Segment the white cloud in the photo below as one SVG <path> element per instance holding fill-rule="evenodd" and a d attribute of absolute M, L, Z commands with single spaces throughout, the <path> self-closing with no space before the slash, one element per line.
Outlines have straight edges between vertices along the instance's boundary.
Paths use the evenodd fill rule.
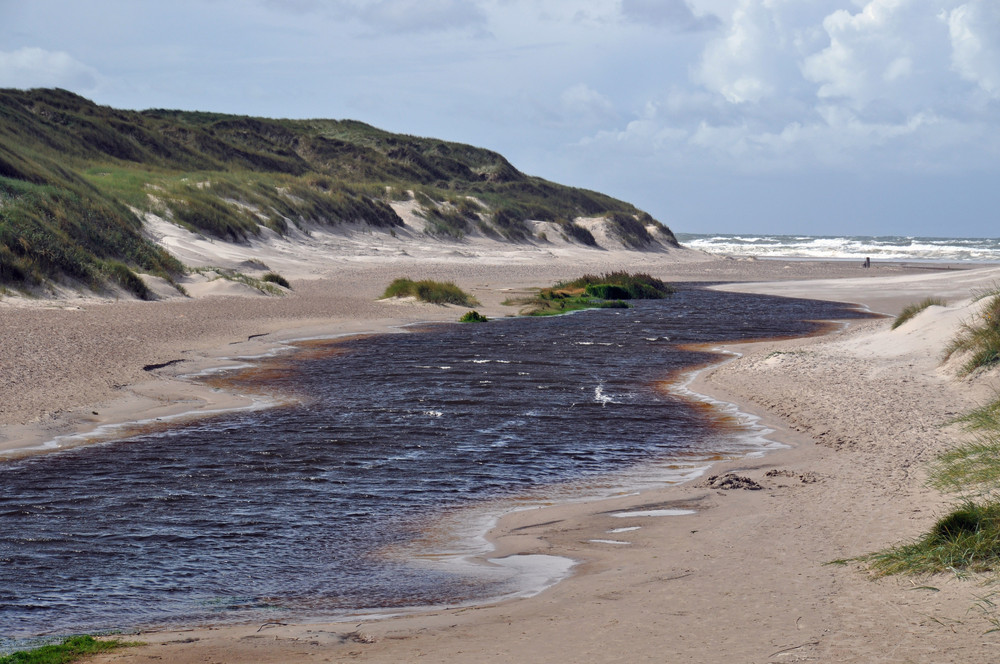
<path fill-rule="evenodd" d="M 758 0 L 742 0 L 732 13 L 728 29 L 725 35 L 709 42 L 705 47 L 700 64 L 694 73 L 694 78 L 708 89 L 722 95 L 730 103 L 739 104 L 748 102 L 755 103 L 774 93 L 776 84 L 776 60 L 782 39 L 775 31 L 770 10 L 765 3 Z"/>
<path fill-rule="evenodd" d="M 658 99 L 652 100 L 624 128 L 592 134 L 586 143 L 629 148 L 646 160 L 660 158 L 665 163 L 751 173 L 766 170 L 793 172 L 814 167 L 874 172 L 879 170 L 988 168 L 1000 155 L 1000 132 L 989 129 L 1000 124 L 1000 108 L 970 105 L 972 88 L 957 76 L 949 59 L 956 34 L 962 37 L 954 47 L 954 69 L 992 95 L 1000 95 L 1000 4 L 993 0 L 966 0 L 960 9 L 939 17 L 936 8 L 920 0 L 727 0 L 705 0 L 695 0 L 703 11 L 716 11 L 727 20 L 725 33 L 706 40 L 690 77 L 702 90 L 674 82 Z M 963 0 L 940 0 L 951 8 Z"/>
<path fill-rule="evenodd" d="M 0 87 L 28 88 L 37 87 L 61 87 L 85 92 L 95 90 L 103 78 L 95 69 L 76 60 L 66 52 L 58 51 L 49 51 L 34 47 L 26 47 L 10 52 L 0 52 Z"/>
<path fill-rule="evenodd" d="M 682 144 L 690 138 L 688 130 L 666 126 L 653 120 L 645 119 L 638 119 L 630 122 L 621 130 L 607 130 L 601 131 L 591 137 L 586 137 L 580 141 L 580 145 L 587 146 L 613 146 L 636 152 L 657 152 L 664 149 L 669 149 Z"/>
<path fill-rule="evenodd" d="M 794 173 L 817 169 L 830 169 L 855 173 L 902 172 L 955 172 L 970 168 L 990 168 L 1000 156 L 1000 135 L 990 123 L 970 123 L 944 117 L 931 110 L 905 115 L 895 119 L 868 119 L 846 106 L 833 102 L 820 104 L 809 112 L 778 123 L 771 116 L 731 115 L 717 113 L 709 120 L 706 113 L 700 121 L 672 95 L 666 102 L 648 105 L 640 117 L 626 124 L 623 129 L 598 132 L 581 142 L 581 146 L 631 152 L 642 163 L 657 162 L 664 167 L 678 167 L 690 172 L 723 169 L 730 173 L 760 174 L 770 172 Z M 975 158 L 970 156 L 969 146 L 975 146 Z"/>
<path fill-rule="evenodd" d="M 862 107 L 883 93 L 883 82 L 905 75 L 905 67 L 899 66 L 906 58 L 901 53 L 903 45 L 894 30 L 896 14 L 904 4 L 904 0 L 872 0 L 855 15 L 841 8 L 828 16 L 822 23 L 830 39 L 829 46 L 822 51 L 807 58 L 802 66 L 805 78 L 820 84 L 817 94 L 821 99 L 840 98 L 848 100 L 856 107 Z"/>
<path fill-rule="evenodd" d="M 994 97 L 1000 97 L 1000 5 L 993 0 L 972 0 L 952 10 L 947 16 L 947 20 L 952 49 L 952 66 L 964 79 L 972 82 Z"/>

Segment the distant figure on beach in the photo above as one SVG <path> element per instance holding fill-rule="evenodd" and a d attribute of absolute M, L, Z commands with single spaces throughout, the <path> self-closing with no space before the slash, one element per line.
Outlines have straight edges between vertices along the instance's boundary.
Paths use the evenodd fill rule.
<path fill-rule="evenodd" d="M 864 260 L 863 267 L 866 268 L 870 268 L 871 264 L 871 262 L 870 257 L 866 257 L 865 262 Z"/>

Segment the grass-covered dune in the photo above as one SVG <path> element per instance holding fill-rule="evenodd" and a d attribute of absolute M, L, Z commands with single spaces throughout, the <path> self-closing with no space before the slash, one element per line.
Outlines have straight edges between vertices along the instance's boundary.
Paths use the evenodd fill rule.
<path fill-rule="evenodd" d="M 1000 397 L 953 420 L 962 424 L 970 435 L 970 439 L 938 456 L 930 467 L 929 484 L 940 490 L 958 496 L 958 502 L 949 512 L 940 517 L 929 531 L 919 538 L 861 557 L 878 574 L 933 574 L 948 571 L 961 575 L 971 572 L 989 572 L 995 579 L 1000 570 Z M 973 302 L 980 303 L 974 315 L 962 324 L 942 355 L 945 360 L 958 355 L 955 371 L 959 377 L 988 372 L 1000 365 L 1000 288 L 995 286 L 973 293 Z M 928 298 L 904 308 L 891 327 L 896 329 L 930 306 L 944 306 L 946 302 L 937 298 Z M 993 621 L 995 628 L 1000 629 L 1000 621 Z"/>
<path fill-rule="evenodd" d="M 523 174 L 496 152 L 462 144 L 390 133 L 352 120 L 278 120 L 210 113 L 163 110 L 127 111 L 101 106 L 67 91 L 55 89 L 19 90 L 0 90 L 0 286 L 24 288 L 66 278 L 96 289 L 113 280 L 141 297 L 148 295 L 135 270 L 174 279 L 184 267 L 143 235 L 139 214 L 152 211 L 196 232 L 239 243 L 267 229 L 284 234 L 292 225 L 358 223 L 389 230 L 403 223 L 389 203 L 414 197 L 430 233 L 455 238 L 474 231 L 516 243 L 531 238 L 526 219 L 558 224 L 564 236 L 587 246 L 596 243 L 592 234 L 573 220 L 580 217 L 602 217 L 626 247 L 642 248 L 652 241 L 647 227 L 657 226 L 671 243 L 672 233 L 636 207 L 599 193 L 561 185 Z"/>

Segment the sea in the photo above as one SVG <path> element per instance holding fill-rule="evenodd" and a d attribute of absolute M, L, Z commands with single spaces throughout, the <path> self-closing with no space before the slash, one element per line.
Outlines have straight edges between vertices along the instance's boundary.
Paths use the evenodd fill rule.
<path fill-rule="evenodd" d="M 714 254 L 776 258 L 821 259 L 863 261 L 868 257 L 873 261 L 989 263 L 1000 263 L 1000 238 L 967 238 L 892 236 L 829 236 L 750 234 L 700 234 L 676 233 L 677 240 L 684 246 Z"/>
<path fill-rule="evenodd" d="M 459 605 L 534 592 L 569 573 L 574 561 L 542 556 L 511 557 L 490 566 L 473 564 L 474 555 L 490 556 L 484 533 L 501 513 L 547 502 L 620 494 L 692 479 L 717 460 L 764 452 L 775 445 L 752 419 L 686 391 L 692 371 L 725 359 L 711 348 L 737 340 L 816 334 L 826 329 L 822 322 L 870 315 L 835 303 L 720 292 L 685 284 L 666 300 L 636 302 L 633 309 L 584 311 L 558 317 L 498 319 L 485 324 L 418 325 L 397 333 L 301 343 L 292 352 L 253 361 L 251 367 L 202 378 L 216 386 L 267 396 L 275 406 L 125 432 L 117 439 L 31 457 L 0 459 L 0 652 L 61 635 L 209 623 L 334 619 L 350 615 L 391 614 L 417 606 Z"/>

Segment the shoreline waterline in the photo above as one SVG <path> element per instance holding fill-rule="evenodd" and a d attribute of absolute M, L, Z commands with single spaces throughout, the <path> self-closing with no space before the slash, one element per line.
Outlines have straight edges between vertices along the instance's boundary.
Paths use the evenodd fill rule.
<path fill-rule="evenodd" d="M 687 369 L 662 382 L 664 389 L 682 399 L 714 409 L 744 443 L 747 449 L 739 453 L 708 453 L 699 458 L 681 457 L 651 459 L 634 467 L 609 474 L 604 481 L 592 478 L 570 481 L 563 485 L 543 485 L 525 496 L 451 508 L 422 527 L 420 536 L 386 552 L 387 556 L 481 575 L 491 564 L 513 569 L 520 580 L 517 588 L 503 594 L 470 599 L 456 604 L 418 605 L 387 610 L 375 609 L 350 612 L 336 619 L 308 618 L 305 622 L 349 623 L 358 619 L 382 620 L 440 610 L 482 607 L 537 595 L 572 577 L 583 561 L 575 558 L 532 553 L 531 547 L 507 547 L 500 542 L 525 526 L 510 527 L 509 521 L 535 513 L 545 523 L 546 513 L 574 505 L 609 514 L 614 519 L 644 518 L 674 518 L 697 514 L 699 509 L 674 508 L 618 511 L 601 507 L 625 499 L 638 499 L 682 487 L 700 479 L 715 468 L 725 468 L 795 448 L 796 443 L 777 440 L 778 428 L 766 425 L 767 416 L 742 409 L 739 403 L 709 394 L 703 377 L 743 355 L 735 349 L 743 345 L 835 337 L 869 318 L 822 320 L 823 325 L 811 334 L 750 339 L 722 344 L 693 344 L 689 346 L 718 357 L 715 362 Z M 638 531 L 642 526 L 607 529 L 608 534 Z M 626 546 L 629 542 L 591 538 L 592 542 Z M 871 313 L 866 305 L 852 307 L 860 313 Z"/>
<path fill-rule="evenodd" d="M 14 433 L 0 439 L 0 462 L 21 459 L 42 454 L 56 453 L 86 446 L 108 444 L 160 428 L 180 425 L 225 414 L 282 407 L 296 402 L 296 397 L 285 394 L 264 394 L 234 389 L 232 380 L 225 385 L 212 384 L 212 379 L 238 376 L 240 372 L 258 369 L 262 361 L 284 357 L 293 360 L 295 355 L 308 352 L 307 343 L 323 344 L 374 335 L 405 333 L 407 327 L 441 324 L 445 321 L 394 321 L 379 327 L 346 332 L 337 330 L 342 326 L 335 322 L 328 331 L 311 331 L 304 336 L 296 336 L 293 329 L 288 337 L 254 340 L 251 353 L 187 358 L 182 361 L 188 364 L 182 372 L 152 375 L 150 382 L 165 381 L 170 388 L 157 387 L 156 392 L 168 392 L 151 396 L 141 395 L 141 385 L 130 395 L 112 403 L 96 404 L 80 409 L 81 413 L 51 426 L 11 425 L 5 428 Z M 96 416 L 98 407 L 102 412 L 101 423 L 86 421 L 85 412 L 89 410 Z M 48 432 L 51 427 L 63 431 L 54 435 Z M 187 398 L 175 398 L 175 393 L 184 393 Z"/>
<path fill-rule="evenodd" d="M 598 484 L 600 490 L 606 495 L 619 496 L 623 493 L 634 494 L 641 489 L 635 482 L 637 477 L 646 482 L 646 486 L 659 487 L 665 483 L 664 470 L 661 466 L 663 459 L 650 464 L 645 463 L 641 464 L 642 470 L 634 475 L 625 470 L 625 476 L 629 478 L 629 485 L 622 489 L 621 482 L 622 473 L 615 473 L 615 486 L 608 487 L 606 478 L 592 476 L 586 480 L 585 484 L 589 484 L 592 490 Z M 667 457 L 666 462 L 674 467 L 666 469 L 676 478 L 678 474 L 678 462 L 683 469 L 679 474 L 685 479 L 691 479 L 692 471 L 696 475 L 703 471 L 702 463 L 704 452 L 698 454 L 701 458 L 693 460 L 689 454 L 687 459 L 679 461 L 675 458 Z M 543 577 L 536 581 L 544 585 L 549 583 L 553 576 L 551 561 L 549 561 L 542 567 Z M 495 564 L 497 559 L 505 559 L 508 555 L 494 555 L 490 552 L 480 552 L 479 557 Z M 537 592 L 537 588 L 521 586 L 512 595 L 520 596 L 528 593 Z M 542 495 L 549 496 L 554 493 L 560 493 L 559 489 L 554 490 L 550 484 L 536 491 Z M 271 358 L 277 363 L 296 362 L 295 354 L 290 355 L 283 355 L 279 358 Z M 545 324 L 551 327 L 552 323 L 531 320 L 522 322 L 522 325 L 536 326 Z M 585 501 L 594 499 L 594 493 L 582 497 L 574 496 L 573 501 Z M 328 344 L 324 342 L 322 345 L 329 348 L 339 349 L 341 345 L 339 341 Z M 394 343 L 393 335 L 385 336 L 379 335 L 388 342 Z M 637 331 L 638 339 L 642 344 L 650 340 L 642 341 L 642 331 Z M 512 564 L 529 560 L 527 559 L 516 559 L 508 562 Z M 608 394 L 620 399 L 621 394 L 613 391 Z M 232 379 L 235 383 L 239 383 L 239 376 L 240 372 L 236 372 L 236 376 Z M 747 442 L 743 441 L 738 445 L 741 449 L 745 448 Z M 607 402 L 602 401 L 597 407 L 607 406 Z M 528 569 L 524 568 L 519 576 L 523 576 Z M 244 371 L 252 375 L 254 369 Z M 535 566 L 530 567 L 532 571 L 539 569 Z M 540 559 L 534 559 L 538 562 L 546 562 Z M 582 340 L 578 343 L 591 343 Z M 598 395 L 594 395 L 594 399 L 598 399 Z M 564 569 L 558 576 L 567 570 Z M 502 330 L 497 330 L 498 335 Z M 680 480 L 675 478 L 675 483 Z M 434 331 L 428 334 L 434 335 Z M 506 592 L 504 596 L 511 594 Z M 469 330 L 470 328 L 462 328 Z"/>
<path fill-rule="evenodd" d="M 478 575 L 492 565 L 507 567 L 522 577 L 518 588 L 505 593 L 450 604 L 405 606 L 387 610 L 375 609 L 354 611 L 335 618 L 312 617 L 299 620 L 304 624 L 345 624 L 360 620 L 377 621 L 437 611 L 484 607 L 538 595 L 571 578 L 584 561 L 576 558 L 532 553 L 532 546 L 506 546 L 502 541 L 526 526 L 509 524 L 516 518 L 522 520 L 531 513 L 547 525 L 547 514 L 572 506 L 605 513 L 613 519 L 676 518 L 699 514 L 698 508 L 617 509 L 610 506 L 623 500 L 637 501 L 675 489 L 686 488 L 715 468 L 738 467 L 743 461 L 754 460 L 795 449 L 796 443 L 771 439 L 779 430 L 766 425 L 766 415 L 743 411 L 738 403 L 692 389 L 697 382 L 704 390 L 704 376 L 743 355 L 732 348 L 745 344 L 765 344 L 780 340 L 804 340 L 835 336 L 866 319 L 828 320 L 827 328 L 804 336 L 753 339 L 721 345 L 709 344 L 703 349 L 718 356 L 719 361 L 683 371 L 673 379 L 662 381 L 666 390 L 687 400 L 709 406 L 730 421 L 728 426 L 741 430 L 740 437 L 749 443 L 744 454 L 706 455 L 701 461 L 664 458 L 645 462 L 638 467 L 610 474 L 604 491 L 582 490 L 569 481 L 569 488 L 552 485 L 537 488 L 538 494 L 517 499 L 503 498 L 493 505 L 469 505 L 453 508 L 431 520 L 415 541 L 406 542 L 385 555 L 423 564 L 440 565 Z M 608 529 L 610 534 L 640 531 L 642 525 Z M 591 538 L 590 542 L 618 546 L 630 542 Z M 428 543 L 428 531 L 436 533 Z M 442 552 L 442 541 L 449 550 Z"/>

